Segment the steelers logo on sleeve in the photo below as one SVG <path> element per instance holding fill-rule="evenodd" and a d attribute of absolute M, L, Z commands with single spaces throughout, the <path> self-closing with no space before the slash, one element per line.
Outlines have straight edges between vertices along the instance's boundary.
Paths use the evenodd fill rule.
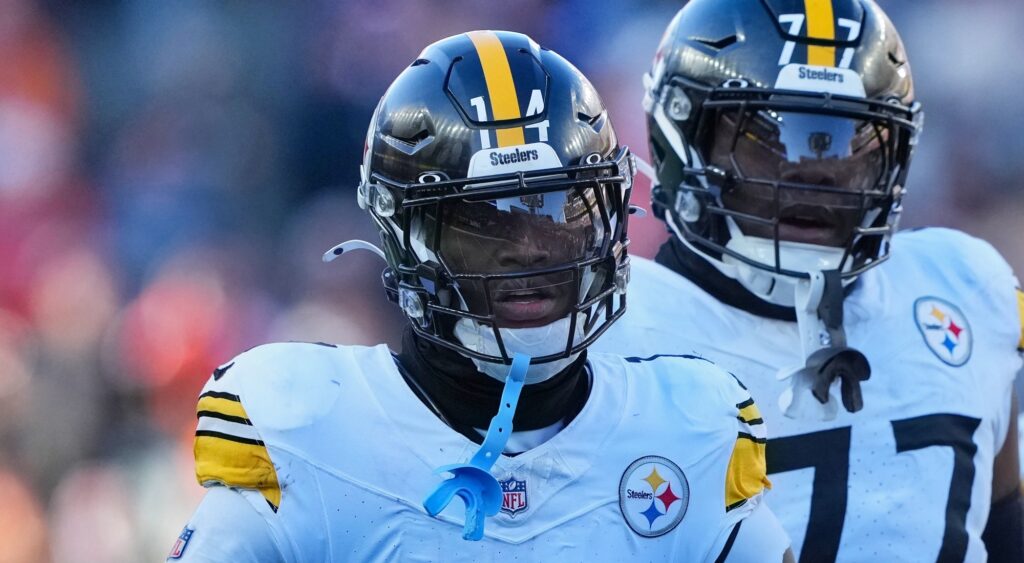
<path fill-rule="evenodd" d="M 962 366 L 970 359 L 973 341 L 973 336 L 966 318 L 960 309 L 948 301 L 935 297 L 923 297 L 915 300 L 914 311 L 916 324 L 928 348 L 943 362 L 954 367 Z"/>
<path fill-rule="evenodd" d="M 622 475 L 619 488 L 619 504 L 625 521 L 634 532 L 644 537 L 656 537 L 666 534 L 675 528 L 683 518 L 687 510 L 690 494 L 688 482 L 683 472 L 675 463 L 661 456 L 645 456 L 631 463 Z"/>

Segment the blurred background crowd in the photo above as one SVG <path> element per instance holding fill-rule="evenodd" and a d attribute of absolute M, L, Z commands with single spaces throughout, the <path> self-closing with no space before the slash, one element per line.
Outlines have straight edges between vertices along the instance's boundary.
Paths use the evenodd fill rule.
<path fill-rule="evenodd" d="M 193 478 L 191 451 L 195 400 L 211 369 L 252 345 L 271 340 L 327 341 L 350 344 L 398 343 L 401 315 L 385 301 L 379 278 L 382 262 L 365 252 L 325 266 L 319 255 L 335 243 L 352 238 L 377 239 L 355 202 L 359 157 L 372 108 L 391 80 L 433 40 L 475 28 L 522 30 L 573 61 L 599 87 L 622 141 L 647 155 L 640 82 L 663 28 L 682 3 L 669 1 L 620 2 L 518 0 L 512 4 L 482 0 L 257 2 L 0 0 L 0 500 L 0 562 L 125 562 L 162 560 L 203 492 Z M 1024 106 L 1021 102 L 1024 4 L 1017 0 L 881 0 L 905 38 L 928 120 L 911 176 L 903 226 L 945 225 L 987 238 L 1024 274 Z M 650 217 L 632 222 L 635 254 L 650 256 L 667 235 L 661 223 Z M 644 185 L 634 200 L 646 206 Z"/>

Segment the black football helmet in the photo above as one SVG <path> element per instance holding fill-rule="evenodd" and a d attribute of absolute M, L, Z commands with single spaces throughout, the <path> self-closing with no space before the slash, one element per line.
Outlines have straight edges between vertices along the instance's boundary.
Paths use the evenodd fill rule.
<path fill-rule="evenodd" d="M 567 328 L 547 353 L 533 357 L 534 365 L 575 356 L 598 337 L 625 309 L 624 287 L 628 277 L 626 222 L 635 164 L 627 148 L 619 146 L 603 103 L 590 82 L 566 60 L 521 34 L 499 31 L 476 31 L 449 37 L 427 47 L 395 80 L 376 107 L 367 136 L 357 200 L 378 226 L 388 266 L 382 277 L 390 298 L 399 304 L 418 335 L 479 361 L 511 364 L 504 329 L 527 327 L 562 320 Z M 468 344 L 458 333 L 460 325 L 477 327 L 496 346 L 489 348 Z"/>
<path fill-rule="evenodd" d="M 816 272 L 836 272 L 844 283 L 888 258 L 890 238 L 896 227 L 910 161 L 924 115 L 914 97 L 912 75 L 900 37 L 883 11 L 872 0 L 691 0 L 674 18 L 664 35 L 645 83 L 650 145 L 656 177 L 652 207 L 682 242 L 759 297 L 776 305 L 793 306 L 793 283 Z"/>

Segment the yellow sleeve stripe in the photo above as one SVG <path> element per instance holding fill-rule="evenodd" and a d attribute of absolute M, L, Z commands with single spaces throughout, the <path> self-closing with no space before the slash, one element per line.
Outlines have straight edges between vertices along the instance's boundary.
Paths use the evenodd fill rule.
<path fill-rule="evenodd" d="M 248 444 L 235 440 L 213 435 L 201 435 L 197 433 L 194 445 L 196 464 L 196 477 L 200 484 L 218 483 L 233 487 L 259 490 L 275 512 L 280 505 L 281 499 L 281 490 L 273 464 L 265 445 Z"/>
<path fill-rule="evenodd" d="M 1024 352 L 1024 291 L 1017 289 L 1017 297 L 1019 317 L 1020 322 L 1021 326 L 1021 337 L 1018 346 Z"/>
<path fill-rule="evenodd" d="M 764 439 L 758 439 L 740 432 L 728 466 L 725 482 L 725 494 L 726 510 L 728 511 L 740 506 L 748 500 L 760 493 L 766 488 L 771 488 L 771 484 L 767 477 Z"/>
<path fill-rule="evenodd" d="M 197 408 L 198 427 L 195 433 L 194 452 L 196 463 L 196 479 L 202 485 L 217 483 L 232 487 L 259 490 L 276 513 L 281 501 L 281 491 L 274 466 L 267 449 L 248 417 L 238 396 L 222 392 L 210 391 L 201 395 Z"/>
<path fill-rule="evenodd" d="M 201 395 L 197 407 L 197 416 L 207 415 L 211 413 L 215 413 L 221 415 L 245 420 L 244 424 L 250 424 L 240 401 L 237 396 L 225 393 L 213 392 L 208 392 Z"/>
<path fill-rule="evenodd" d="M 737 418 L 741 421 L 749 425 L 763 424 L 763 419 L 756 405 L 752 399 L 748 399 L 742 403 L 736 404 L 739 411 Z"/>

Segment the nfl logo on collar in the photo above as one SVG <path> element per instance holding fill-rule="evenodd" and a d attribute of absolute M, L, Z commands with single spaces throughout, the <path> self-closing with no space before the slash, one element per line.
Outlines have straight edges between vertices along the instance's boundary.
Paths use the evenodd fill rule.
<path fill-rule="evenodd" d="M 507 514 L 511 517 L 515 517 L 519 513 L 526 511 L 528 508 L 527 485 L 526 480 L 517 480 L 514 476 L 510 476 L 507 480 L 499 481 L 503 495 L 501 512 Z"/>

